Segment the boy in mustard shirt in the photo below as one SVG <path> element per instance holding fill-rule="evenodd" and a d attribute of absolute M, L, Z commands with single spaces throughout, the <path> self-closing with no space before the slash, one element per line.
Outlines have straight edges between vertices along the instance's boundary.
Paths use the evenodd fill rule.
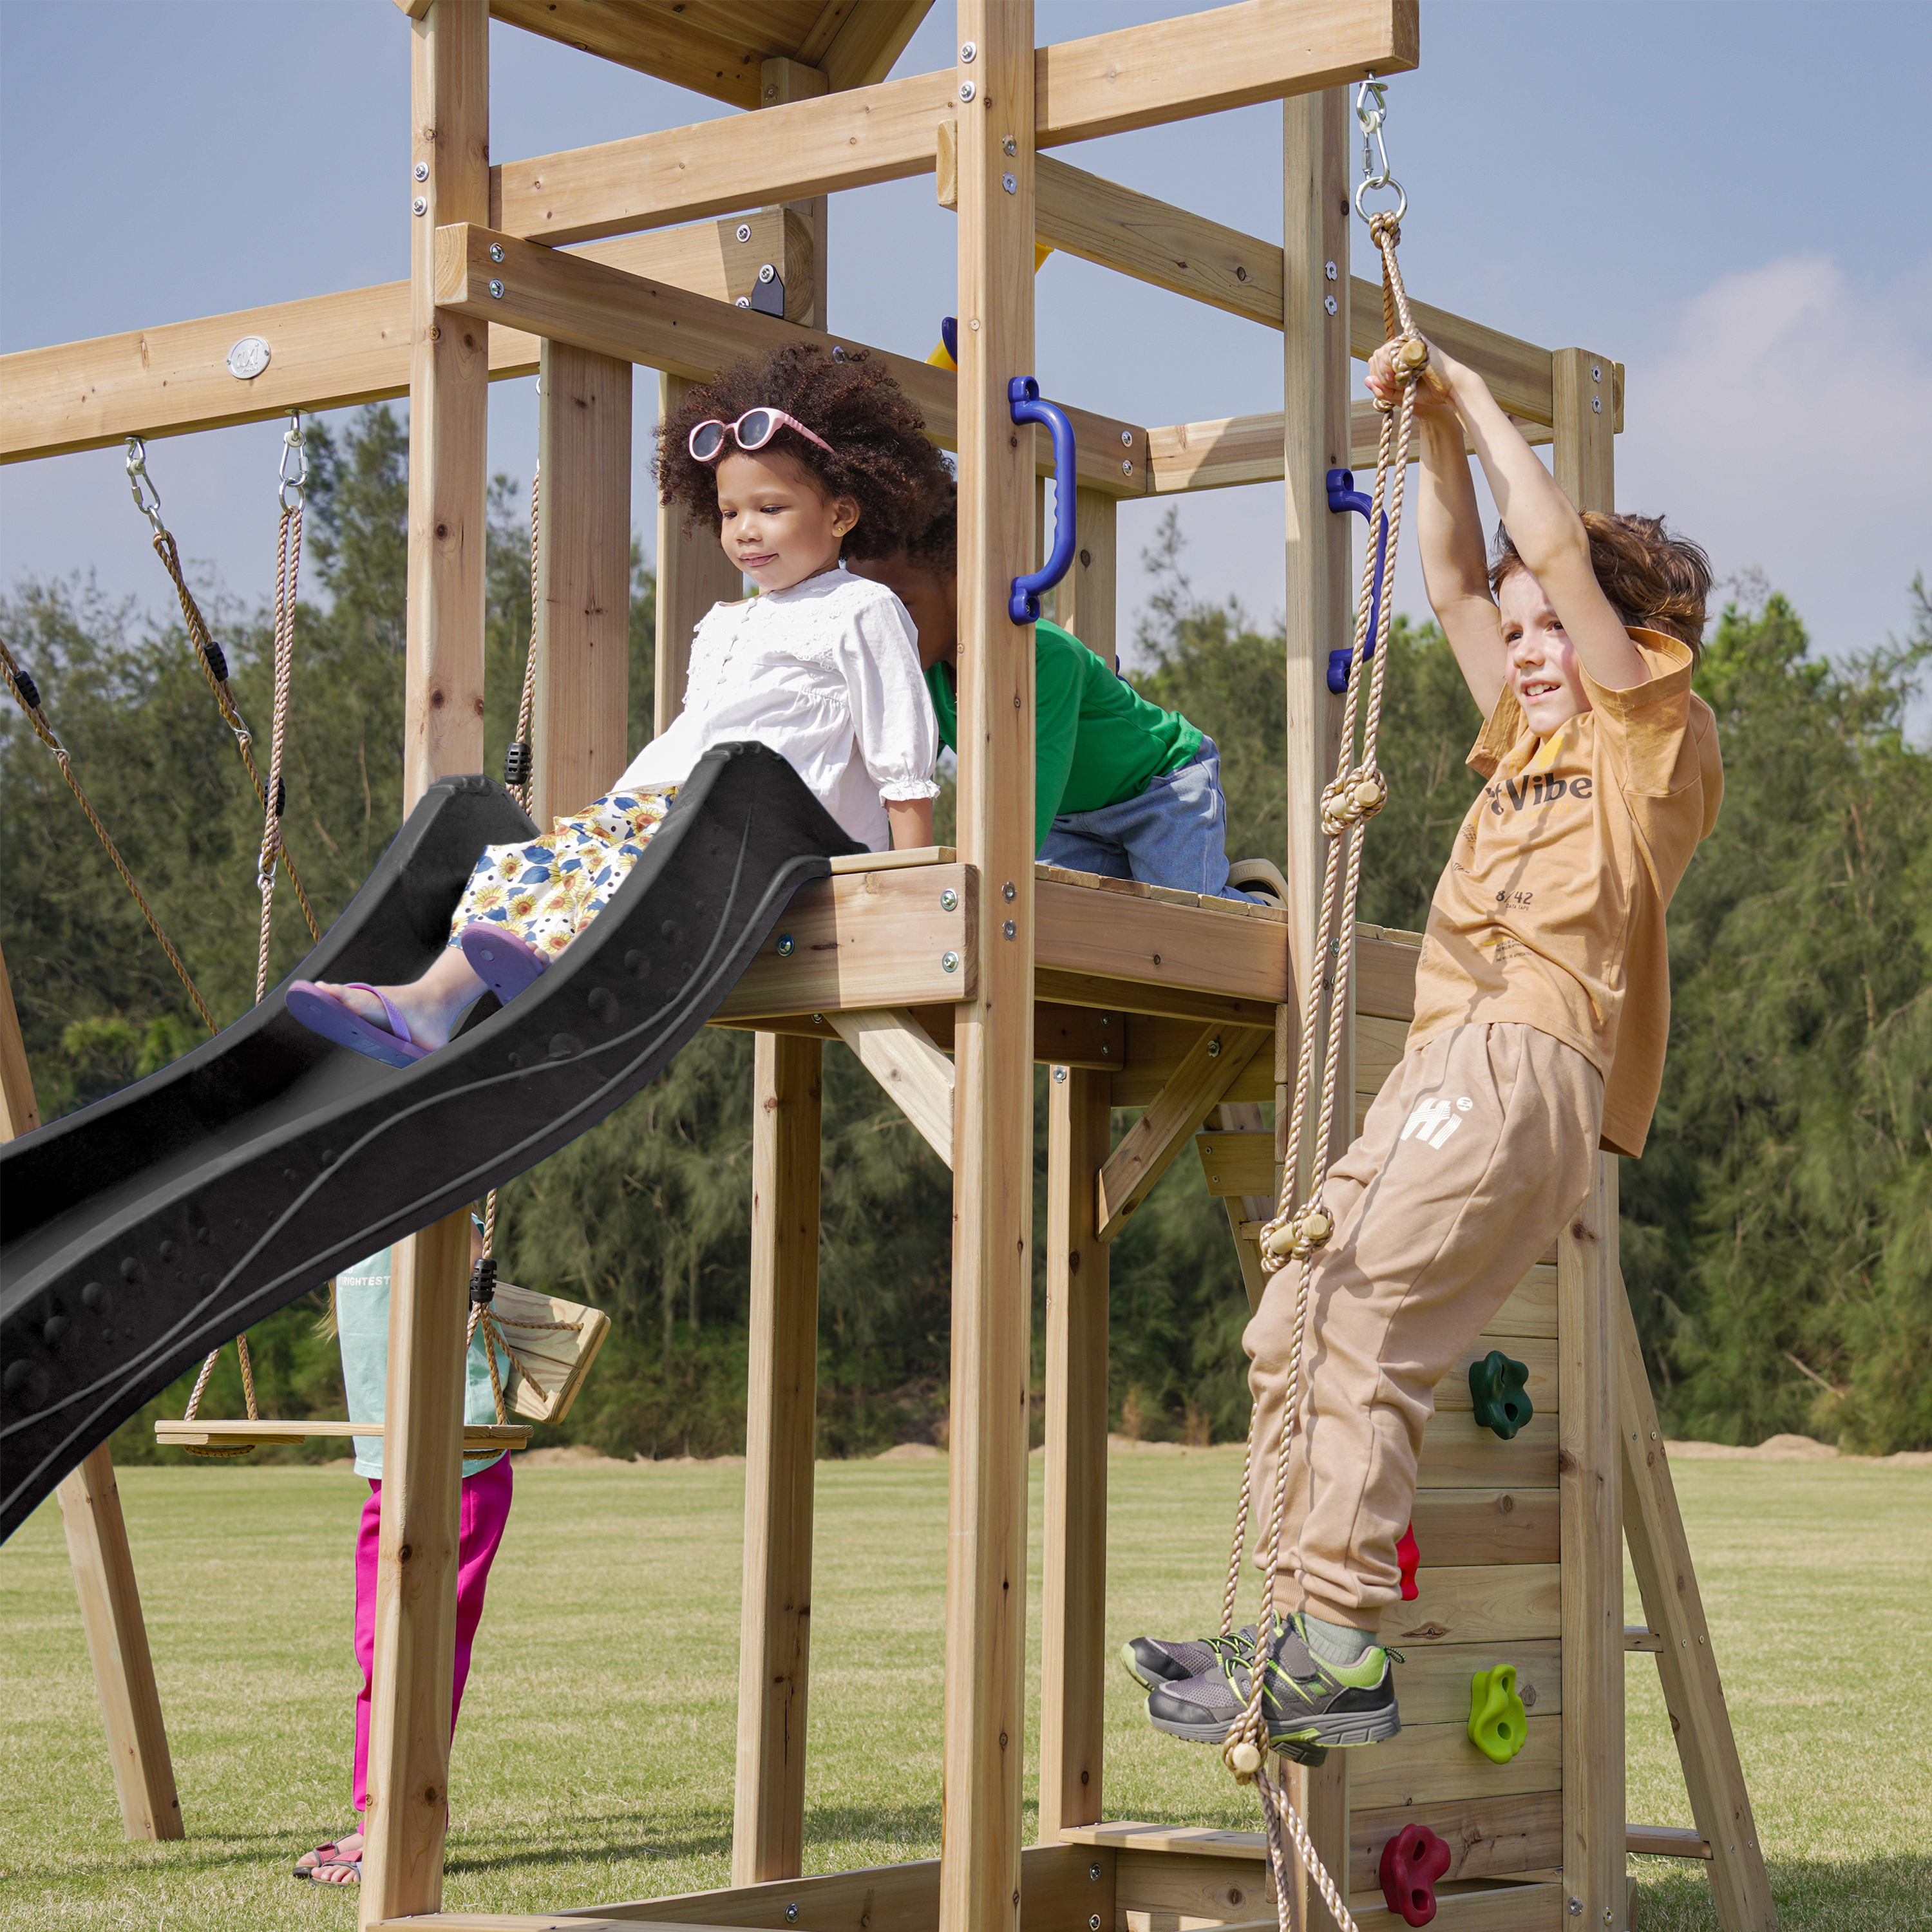
<path fill-rule="evenodd" d="M 1251 896 L 1230 886 L 1226 842 L 1226 806 L 1215 743 L 1184 716 L 1152 704 L 1072 634 L 1043 619 L 1036 625 L 1036 852 L 1040 861 L 1070 869 L 1240 901 Z M 943 745 L 957 750 L 956 512 L 950 504 L 903 554 L 848 562 L 848 568 L 893 590 L 911 614 Z"/>
<path fill-rule="evenodd" d="M 1396 1544 L 1412 1514 L 1418 1455 L 1436 1386 L 1548 1245 L 1588 1190 L 1598 1150 L 1640 1154 L 1659 1089 L 1670 1005 L 1666 910 L 1697 845 L 1714 826 L 1723 788 L 1713 713 L 1690 690 L 1711 576 L 1703 553 L 1648 518 L 1578 514 L 1474 374 L 1433 348 L 1415 407 L 1421 440 L 1418 542 L 1430 600 L 1486 722 L 1468 760 L 1486 782 L 1461 827 L 1427 920 L 1406 1054 L 1322 1190 L 1335 1231 L 1311 1262 L 1304 1375 L 1289 1467 L 1276 1602 L 1298 1606 L 1267 1646 L 1264 1706 L 1273 1746 L 1290 1752 L 1377 1742 L 1400 1728 L 1388 1660 L 1376 1638 L 1383 1609 L 1400 1596 Z M 1157 1728 L 1184 1738 L 1220 1742 L 1248 1700 L 1255 1631 L 1227 1640 L 1131 1640 L 1122 1654 Z M 1254 1522 L 1268 1522 L 1287 1401 L 1297 1270 L 1274 1274 L 1244 1335 L 1256 1402 Z M 1489 564 L 1463 441 L 1467 434 L 1505 522 Z M 1389 400 L 1400 394 L 1386 350 L 1370 364 L 1370 388 Z"/>

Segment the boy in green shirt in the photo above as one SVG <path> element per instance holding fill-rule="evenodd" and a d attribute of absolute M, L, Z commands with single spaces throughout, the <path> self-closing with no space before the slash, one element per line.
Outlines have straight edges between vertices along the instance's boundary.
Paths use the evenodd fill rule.
<path fill-rule="evenodd" d="M 1042 862 L 1073 870 L 1244 901 L 1251 896 L 1230 886 L 1226 842 L 1226 806 L 1215 743 L 1181 715 L 1153 704 L 1070 633 L 1044 620 L 1036 625 L 1036 850 Z M 890 589 L 908 608 L 917 632 L 921 662 L 945 746 L 957 750 L 956 513 L 950 505 L 902 554 L 848 563 L 848 568 Z"/>

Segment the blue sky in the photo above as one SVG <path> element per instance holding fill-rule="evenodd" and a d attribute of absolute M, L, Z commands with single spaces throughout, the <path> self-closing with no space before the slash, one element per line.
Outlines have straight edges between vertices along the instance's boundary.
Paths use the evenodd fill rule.
<path fill-rule="evenodd" d="M 1793 597 L 1822 646 L 1850 652 L 1904 630 L 1911 578 L 1931 564 L 1932 134 L 1914 92 L 1932 59 L 1932 8 L 1912 3 L 1742 4 L 1741 0 L 1424 0 L 1421 68 L 1390 86 L 1388 146 L 1411 202 L 1402 255 L 1412 292 L 1550 346 L 1579 344 L 1629 365 L 1628 428 L 1618 446 L 1619 502 L 1664 512 L 1709 547 L 1720 576 L 1758 571 Z M 393 0 L 5 0 L 0 19 L 0 349 L 9 351 L 403 276 L 408 244 L 407 32 Z M 1152 424 L 1279 407 L 1280 338 L 1270 332 L 1059 256 L 1039 277 L 1038 373 L 1046 393 Z M 954 228 L 926 178 L 842 195 L 832 204 L 831 322 L 842 334 L 922 356 L 952 303 Z M 158 610 L 164 589 L 113 450 L 0 470 L 0 584 L 82 572 Z M 512 158 L 712 117 L 717 104 L 500 26 L 492 27 L 494 154 Z M 154 442 L 149 454 L 182 548 L 244 604 L 266 596 L 272 563 L 278 428 L 259 425 Z M 1280 110 L 1266 106 L 1058 151 L 1065 158 L 1253 233 L 1280 232 Z M 1280 605 L 1281 491 L 1266 487 L 1190 499 L 1182 511 L 1196 587 L 1270 616 Z M 1042 42 L 1199 8 L 1154 0 L 1039 0 Z M 535 437 L 532 383 L 493 388 L 491 464 L 526 482 Z M 1165 505 L 1134 504 L 1124 514 L 1123 612 L 1142 601 L 1138 555 Z M 949 64 L 952 22 L 943 0 L 902 58 L 900 73 Z M 641 410 L 634 516 L 650 538 L 643 474 L 650 424 Z M 1406 562 L 1397 606 L 1422 611 L 1420 580 Z M 1372 252 L 1358 229 L 1354 266 L 1367 273 Z"/>

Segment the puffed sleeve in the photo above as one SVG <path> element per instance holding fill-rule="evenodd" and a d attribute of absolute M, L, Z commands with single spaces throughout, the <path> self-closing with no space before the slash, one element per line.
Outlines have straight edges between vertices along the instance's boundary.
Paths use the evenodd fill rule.
<path fill-rule="evenodd" d="M 938 725 L 920 665 L 915 628 L 898 598 L 878 586 L 878 595 L 854 598 L 839 628 L 837 656 L 848 688 L 860 758 L 884 801 L 916 800 L 937 796 L 940 788 L 931 776 L 938 753 Z"/>

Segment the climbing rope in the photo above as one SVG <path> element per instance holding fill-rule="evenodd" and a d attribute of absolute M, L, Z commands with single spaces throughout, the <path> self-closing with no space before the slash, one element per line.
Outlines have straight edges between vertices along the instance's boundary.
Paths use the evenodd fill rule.
<path fill-rule="evenodd" d="M 292 410 L 278 477 L 280 510 L 274 603 L 274 688 L 269 781 L 263 799 L 264 822 L 256 878 L 261 900 L 255 1000 L 259 1005 L 268 986 L 277 856 L 284 849 L 280 824 L 286 798 L 283 768 L 301 551 L 304 489 L 308 472 L 299 411 Z"/>
<path fill-rule="evenodd" d="M 1387 527 L 1378 600 L 1377 544 L 1366 544 L 1336 772 L 1320 797 L 1322 827 L 1328 843 L 1317 934 L 1310 955 L 1295 1087 L 1277 1210 L 1260 1232 L 1263 1268 L 1270 1276 L 1292 1262 L 1296 1266 L 1295 1307 L 1270 1514 L 1263 1546 L 1268 1580 L 1251 1664 L 1249 1702 L 1222 1742 L 1222 1760 L 1238 1782 L 1255 1784 L 1262 1803 L 1281 1932 L 1292 1932 L 1286 1839 L 1291 1841 L 1341 1932 L 1355 1932 L 1355 1923 L 1286 1792 L 1267 1772 L 1266 1658 L 1280 1621 L 1277 1605 L 1280 1549 L 1292 1446 L 1299 1415 L 1311 1258 L 1335 1231 L 1321 1192 L 1328 1170 L 1342 1042 L 1348 1018 L 1354 927 L 1366 824 L 1386 803 L 1390 790 L 1376 759 L 1393 600 L 1386 592 L 1394 572 L 1413 422 L 1414 388 L 1427 366 L 1428 350 L 1414 326 L 1396 256 L 1406 196 L 1390 174 L 1382 136 L 1384 88 L 1370 76 L 1359 89 L 1354 107 L 1363 136 L 1363 177 L 1354 199 L 1382 260 L 1384 338 L 1398 344 L 1394 359 L 1402 387 L 1399 404 L 1376 400 L 1382 417 L 1370 530 Z M 1220 1623 L 1220 1636 L 1230 1637 L 1252 1503 L 1256 1438 L 1262 1406 L 1252 1408 Z M 1308 1195 L 1299 1197 L 1318 1030 L 1326 1035 Z M 1364 204 L 1369 192 L 1383 188 L 1396 194 L 1395 209 L 1370 214 Z M 1364 664 L 1370 664 L 1366 706 L 1361 704 Z"/>
<path fill-rule="evenodd" d="M 266 812 L 270 795 L 256 766 L 252 751 L 252 734 L 236 707 L 230 686 L 225 654 L 212 635 L 196 601 L 185 580 L 176 541 L 163 522 L 159 491 L 146 471 L 145 446 L 142 437 L 128 436 L 126 466 L 134 502 L 151 525 L 152 545 L 173 584 L 202 673 L 232 734 L 257 798 Z M 290 881 L 314 940 L 320 940 L 320 927 L 291 855 L 278 836 L 279 857 L 287 866 Z"/>

